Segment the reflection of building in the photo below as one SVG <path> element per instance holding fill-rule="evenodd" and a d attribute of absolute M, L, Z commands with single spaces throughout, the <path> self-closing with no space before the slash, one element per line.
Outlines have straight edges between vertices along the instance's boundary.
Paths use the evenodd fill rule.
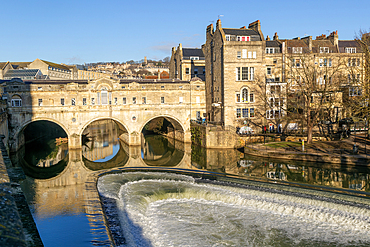
<path fill-rule="evenodd" d="M 113 146 L 118 145 L 118 140 L 119 134 L 117 125 L 114 121 L 110 120 L 102 120 L 91 123 L 84 131 L 84 135 L 85 133 L 90 141 L 86 143 L 83 147 L 83 156 L 90 161 L 94 161 L 102 159 L 109 156 L 113 155 Z"/>
<path fill-rule="evenodd" d="M 64 144 L 62 145 L 56 146 L 52 153 L 47 157 L 45 158 L 47 159 L 40 160 L 36 166 L 41 167 L 50 167 L 54 165 L 55 165 L 66 157 L 68 153 L 68 145 Z"/>

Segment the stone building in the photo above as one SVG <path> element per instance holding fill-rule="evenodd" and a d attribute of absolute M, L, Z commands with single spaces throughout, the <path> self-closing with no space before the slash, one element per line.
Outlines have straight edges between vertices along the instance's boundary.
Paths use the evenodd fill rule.
<path fill-rule="evenodd" d="M 342 92 L 344 87 L 349 97 L 359 95 L 358 83 L 363 79 L 363 52 L 357 40 L 343 41 L 339 40 L 337 31 L 332 33 L 328 36 L 320 35 L 314 41 L 311 35 L 303 38 L 279 39 L 276 32 L 272 39 L 268 36 L 264 38 L 259 20 L 249 24 L 248 29 L 244 26 L 240 28 L 223 28 L 219 19 L 214 30 L 213 24 L 207 26 L 206 35 L 206 42 L 203 46 L 205 57 L 206 102 L 207 120 L 221 124 L 239 127 L 250 124 L 255 127 L 271 124 L 275 118 L 286 116 L 288 94 L 293 95 L 291 89 L 294 89 L 293 83 L 301 80 L 299 73 L 304 72 L 304 61 L 310 59 L 314 77 L 319 85 L 333 81 L 328 72 L 340 67 L 341 75 L 345 75 L 346 80 L 338 79 L 341 83 L 336 90 Z M 341 111 L 339 102 L 335 107 L 337 117 L 345 117 Z M 313 94 L 319 97 L 325 97 L 318 91 Z M 178 52 L 173 49 L 173 57 Z M 334 92 L 336 99 L 339 93 Z"/>
<path fill-rule="evenodd" d="M 172 49 L 172 53 L 170 63 L 170 79 L 190 80 L 192 78 L 197 77 L 205 81 L 205 58 L 202 49 L 196 48 L 182 48 L 182 44 L 180 43 L 177 49 L 174 46 Z"/>
<path fill-rule="evenodd" d="M 48 76 L 49 79 L 54 80 L 60 80 L 77 79 L 78 75 L 77 74 L 77 68 L 74 66 L 68 66 L 63 64 L 59 64 L 42 60 L 41 60 L 37 58 L 37 59 L 30 63 L 27 67 L 27 68 L 32 69 L 40 69 L 43 75 Z"/>

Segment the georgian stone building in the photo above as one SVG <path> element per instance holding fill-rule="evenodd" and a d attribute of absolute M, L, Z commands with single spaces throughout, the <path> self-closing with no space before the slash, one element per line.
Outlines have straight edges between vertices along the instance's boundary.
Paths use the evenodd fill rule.
<path fill-rule="evenodd" d="M 240 28 L 223 28 L 219 19 L 214 29 L 213 23 L 206 28 L 206 42 L 203 49 L 205 55 L 206 103 L 207 119 L 212 122 L 239 127 L 251 124 L 256 127 L 271 124 L 274 119 L 285 115 L 287 107 L 287 95 L 291 93 L 294 83 L 300 80 L 299 73 L 304 72 L 304 60 L 311 60 L 315 79 L 320 86 L 333 80 L 329 75 L 328 71 L 340 68 L 343 79 L 337 90 L 350 97 L 360 95 L 361 91 L 358 86 L 363 78 L 363 52 L 357 40 L 339 40 L 337 31 L 332 33 L 328 36 L 320 35 L 313 41 L 312 36 L 290 39 L 279 39 L 276 32 L 271 40 L 269 36 L 265 38 L 261 30 L 261 25 L 259 20 L 249 24 L 248 29 L 244 26 Z M 345 117 L 338 104 L 336 110 L 336 116 Z M 324 97 L 318 91 L 315 97 Z"/>
<path fill-rule="evenodd" d="M 192 78 L 197 77 L 205 81 L 205 58 L 202 49 L 196 48 L 183 48 L 181 42 L 176 50 L 175 46 L 172 49 L 172 53 L 170 63 L 170 79 L 190 80 Z"/>

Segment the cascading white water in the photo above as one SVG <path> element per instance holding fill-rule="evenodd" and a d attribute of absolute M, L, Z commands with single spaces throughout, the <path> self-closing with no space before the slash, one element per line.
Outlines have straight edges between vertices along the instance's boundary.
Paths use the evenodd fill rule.
<path fill-rule="evenodd" d="M 370 209 L 366 206 L 352 205 L 336 201 L 324 200 L 312 195 L 304 197 L 292 195 L 292 193 L 275 193 L 271 191 L 253 188 L 228 186 L 209 183 L 198 183 L 190 176 L 167 173 L 160 173 L 130 172 L 126 173 L 105 175 L 99 179 L 98 184 L 99 193 L 104 197 L 115 199 L 119 213 L 119 217 L 122 233 L 126 241 L 125 246 L 315 246 L 368 246 L 370 242 Z"/>

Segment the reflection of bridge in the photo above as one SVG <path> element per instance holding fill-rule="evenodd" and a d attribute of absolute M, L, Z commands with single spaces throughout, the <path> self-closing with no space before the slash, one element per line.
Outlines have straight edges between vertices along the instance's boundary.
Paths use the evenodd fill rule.
<path fill-rule="evenodd" d="M 190 120 L 205 111 L 205 91 L 204 82 L 199 80 L 187 81 L 161 80 L 114 80 L 105 78 L 93 81 L 40 81 L 7 81 L 6 90 L 9 102 L 8 110 L 10 121 L 9 129 L 11 130 L 9 143 L 12 151 L 16 151 L 24 142 L 22 130 L 31 122 L 41 120 L 51 121 L 62 127 L 67 134 L 69 147 L 75 149 L 81 148 L 81 136 L 85 128 L 94 121 L 101 119 L 112 119 L 118 123 L 122 132 L 121 138 L 129 145 L 140 145 L 141 139 L 140 133 L 146 124 L 153 119 L 164 116 L 173 126 L 173 132 L 169 135 L 179 140 L 191 143 Z M 13 101 L 18 103 L 12 105 Z"/>

